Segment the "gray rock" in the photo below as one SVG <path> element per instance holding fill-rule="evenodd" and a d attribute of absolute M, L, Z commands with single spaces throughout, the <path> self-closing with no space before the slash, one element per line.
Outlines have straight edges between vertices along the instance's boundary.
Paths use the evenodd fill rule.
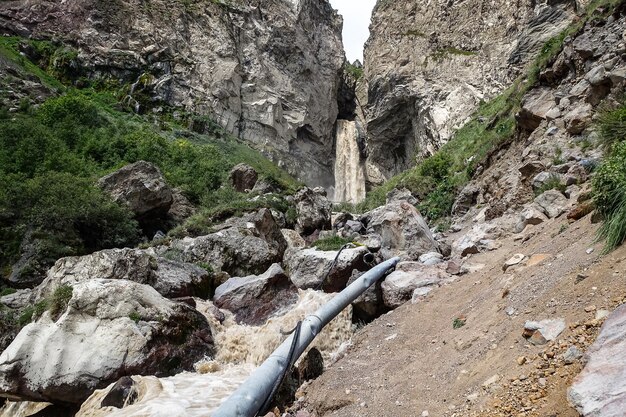
<path fill-rule="evenodd" d="M 575 346 L 570 346 L 565 353 L 564 353 L 562 357 L 564 361 L 565 364 L 572 364 L 583 357 L 583 352 Z"/>
<path fill-rule="evenodd" d="M 394 202 L 400 202 L 405 201 L 412 205 L 416 205 L 420 202 L 412 195 L 411 191 L 405 188 L 400 189 L 395 188 L 386 194 L 386 203 L 388 204 Z"/>
<path fill-rule="evenodd" d="M 584 78 L 593 86 L 599 85 L 601 84 L 605 84 L 610 81 L 607 73 L 603 65 L 598 65 L 587 73 Z"/>
<path fill-rule="evenodd" d="M 519 169 L 520 174 L 522 175 L 522 179 L 527 179 L 536 174 L 545 170 L 545 166 L 539 161 L 531 161 L 526 163 L 521 167 Z"/>
<path fill-rule="evenodd" d="M 231 278 L 217 288 L 213 301 L 217 307 L 228 310 L 234 313 L 237 322 L 249 325 L 262 325 L 275 313 L 295 303 L 298 298 L 297 290 L 279 264 L 273 264 L 264 274 L 257 276 L 237 277 Z"/>
<path fill-rule="evenodd" d="M 58 260 L 48 273 L 46 278 L 34 291 L 36 300 L 51 296 L 57 288 L 63 285 L 74 286 L 79 283 L 94 279 L 126 280 L 153 286 L 163 297 L 172 298 L 193 296 L 208 297 L 212 290 L 213 278 L 206 270 L 195 265 L 166 259 L 153 256 L 146 251 L 126 248 L 105 250 L 81 257 L 69 257 Z"/>
<path fill-rule="evenodd" d="M 66 308 L 62 309 L 60 317 L 52 317 L 48 311 L 36 322 L 26 326 L 0 357 L 0 395 L 17 400 L 44 401 L 66 404 L 80 404 L 96 389 L 105 387 L 124 375 L 150 375 L 165 376 L 193 368 L 194 363 L 205 356 L 214 354 L 213 340 L 209 324 L 201 314 L 185 304 L 172 302 L 162 297 L 151 287 L 129 281 L 94 279 L 76 284 Z"/>
<path fill-rule="evenodd" d="M 548 218 L 554 218 L 559 216 L 564 213 L 568 204 L 568 200 L 560 191 L 556 190 L 549 190 L 536 197 L 534 201 L 537 205 L 541 207 Z"/>
<path fill-rule="evenodd" d="M 167 246 L 161 246 L 154 249 L 157 255 L 190 263 L 204 262 L 210 265 L 215 272 L 219 270 L 227 272 L 232 276 L 244 276 L 252 274 L 260 274 L 266 271 L 273 263 L 280 262 L 287 247 L 287 243 L 269 209 L 262 209 L 257 212 L 238 218 L 229 219 L 217 232 L 195 238 L 188 237 L 180 240 L 174 240 Z"/>
<path fill-rule="evenodd" d="M 140 161 L 133 164 L 128 165 L 102 178 L 98 181 L 98 185 L 105 191 L 110 194 L 113 199 L 118 202 L 127 205 L 137 216 L 156 215 L 163 215 L 167 213 L 171 206 L 173 201 L 172 190 L 167 184 L 159 169 L 150 162 Z"/>
<path fill-rule="evenodd" d="M 574 380 L 571 387 L 568 391 L 568 398 L 570 402 L 583 417 L 616 417 L 623 416 L 626 405 L 626 380 L 623 375 L 626 368 L 626 305 L 620 305 L 609 317 L 603 325 L 595 342 L 587 351 L 588 361 L 583 370 Z"/>
<path fill-rule="evenodd" d="M 548 172 L 545 171 L 538 174 L 533 178 L 531 183 L 534 191 L 538 190 L 545 186 L 549 182 L 554 182 L 558 181 L 560 183 L 564 182 L 563 174 Z"/>
<path fill-rule="evenodd" d="M 501 236 L 503 232 L 499 226 L 491 223 L 484 223 L 475 226 L 465 234 L 455 241 L 452 245 L 452 255 L 458 257 L 464 257 L 470 254 L 475 254 L 484 251 L 493 250 L 497 248 L 492 244 L 493 240 Z"/>
<path fill-rule="evenodd" d="M 520 127 L 529 131 L 533 131 L 538 127 L 542 120 L 546 119 L 548 113 L 556 104 L 552 88 L 536 88 L 524 96 L 522 103 L 522 107 L 519 113 L 516 117 L 517 122 Z"/>
<path fill-rule="evenodd" d="M 452 208 L 452 213 L 455 215 L 462 215 L 468 212 L 471 207 L 476 204 L 477 198 L 480 192 L 480 189 L 474 185 L 470 184 L 465 186 L 461 192 L 460 192 L 455 201 Z"/>
<path fill-rule="evenodd" d="M 412 262 L 402 262 L 397 266 L 395 271 L 388 275 L 382 283 L 381 287 L 383 299 L 386 306 L 393 309 L 398 307 L 411 299 L 416 288 L 439 286 L 444 280 L 451 279 L 451 276 L 445 272 L 444 268 L 437 266 L 428 266 Z"/>
<path fill-rule="evenodd" d="M 174 188 L 172 191 L 172 204 L 169 209 L 167 213 L 167 218 L 175 224 L 179 224 L 183 223 L 186 219 L 190 217 L 196 213 L 196 209 L 191 203 L 184 195 L 180 189 Z"/>
<path fill-rule="evenodd" d="M 530 337 L 531 342 L 535 344 L 544 344 L 557 338 L 566 328 L 566 324 L 564 320 L 560 318 L 555 319 L 548 319 L 537 322 L 535 321 L 527 321 L 524 326 L 525 334 L 526 336 Z"/>
<path fill-rule="evenodd" d="M 255 169 L 250 166 L 246 164 L 241 163 L 233 167 L 229 175 L 230 181 L 233 187 L 236 191 L 241 192 L 249 191 L 253 189 L 256 183 L 258 178 L 258 174 Z"/>
<path fill-rule="evenodd" d="M 527 225 L 538 225 L 549 219 L 544 213 L 544 209 L 536 203 L 532 203 L 524 208 L 520 213 L 515 228 L 515 232 L 519 233 L 523 232 Z"/>
<path fill-rule="evenodd" d="M 346 285 L 354 270 L 363 271 L 369 269 L 363 258 L 369 251 L 364 247 L 344 249 L 339 256 L 332 270 L 330 268 L 337 255 L 338 251 L 322 251 L 314 248 L 302 249 L 289 249 L 285 255 L 284 264 L 295 286 L 301 289 L 322 289 L 326 292 L 337 292 L 342 290 Z"/>
<path fill-rule="evenodd" d="M 441 253 L 437 252 L 429 252 L 420 256 L 418 260 L 425 265 L 429 266 L 438 264 L 442 262 L 443 262 L 443 256 Z"/>
<path fill-rule="evenodd" d="M 438 246 L 427 224 L 415 207 L 406 202 L 393 202 L 373 210 L 367 214 L 367 233 L 379 235 L 382 241 L 382 248 L 397 256 L 403 256 L 408 259 L 417 260 L 419 256 L 427 252 L 438 251 Z"/>
<path fill-rule="evenodd" d="M 568 133 L 575 135 L 582 133 L 591 123 L 591 118 L 593 113 L 593 109 L 591 104 L 585 103 L 576 107 L 569 112 L 564 116 L 564 120 L 566 124 Z"/>
<path fill-rule="evenodd" d="M 306 241 L 302 238 L 300 234 L 294 230 L 288 229 L 281 229 L 281 232 L 287 244 L 287 248 L 302 248 L 306 247 Z"/>
<path fill-rule="evenodd" d="M 297 218 L 297 231 L 304 235 L 309 235 L 313 233 L 317 230 L 331 230 L 331 217 L 332 207 L 323 190 L 315 190 L 305 187 L 297 192 L 294 196 L 294 201 L 296 206 Z"/>

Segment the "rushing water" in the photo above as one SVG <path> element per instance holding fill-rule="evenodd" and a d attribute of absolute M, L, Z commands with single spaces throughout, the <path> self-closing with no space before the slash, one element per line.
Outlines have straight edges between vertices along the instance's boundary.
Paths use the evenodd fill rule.
<path fill-rule="evenodd" d="M 335 172 L 335 189 L 334 200 L 355 203 L 361 202 L 365 197 L 366 192 L 365 185 L 365 168 L 361 160 L 358 142 L 358 130 L 355 121 L 338 120 L 336 130 L 336 149 Z"/>
<path fill-rule="evenodd" d="M 138 399 L 132 404 L 121 409 L 99 406 L 111 387 L 95 392 L 82 406 L 76 417 L 207 417 L 251 374 L 253 370 L 269 356 L 286 337 L 280 333 L 290 331 L 299 320 L 312 313 L 329 300 L 334 295 L 310 290 L 300 291 L 298 302 L 282 313 L 268 320 L 264 326 L 256 327 L 236 324 L 230 315 L 223 323 L 219 323 L 210 313 L 210 304 L 197 299 L 197 307 L 209 320 L 215 337 L 217 352 L 215 358 L 209 358 L 196 364 L 196 372 L 189 372 L 166 378 L 133 376 Z M 327 364 L 338 350 L 348 342 L 352 333 L 351 311 L 349 307 L 326 326 L 312 345 L 321 351 Z"/>

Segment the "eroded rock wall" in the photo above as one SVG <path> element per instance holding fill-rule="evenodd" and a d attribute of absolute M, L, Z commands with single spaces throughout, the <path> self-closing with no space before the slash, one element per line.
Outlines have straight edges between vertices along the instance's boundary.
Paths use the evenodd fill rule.
<path fill-rule="evenodd" d="M 528 0 L 512 2 L 501 0 L 470 0 L 462 2 L 442 1 L 401 1 L 379 0 L 373 12 L 370 37 L 365 50 L 365 76 L 367 84 L 366 112 L 369 155 L 369 163 L 388 177 L 413 165 L 417 159 L 432 153 L 448 140 L 456 129 L 462 125 L 483 100 L 488 100 L 508 87 L 547 40 L 560 33 L 575 17 L 576 4 L 572 1 L 540 3 Z"/>
<path fill-rule="evenodd" d="M 230 132 L 246 140 L 280 165 L 311 185 L 331 186 L 333 182 L 332 168 L 334 123 L 337 117 L 337 91 L 344 58 L 341 36 L 342 20 L 326 0 L 226 0 L 222 1 L 146 0 L 79 0 L 68 2 L 41 0 L 3 1 L 0 5 L 0 33 L 42 39 L 62 40 L 78 50 L 77 64 L 82 75 L 91 78 L 106 78 L 119 80 L 131 86 L 128 101 L 140 110 L 143 103 L 137 97 L 141 91 L 154 103 L 161 103 L 211 117 Z"/>

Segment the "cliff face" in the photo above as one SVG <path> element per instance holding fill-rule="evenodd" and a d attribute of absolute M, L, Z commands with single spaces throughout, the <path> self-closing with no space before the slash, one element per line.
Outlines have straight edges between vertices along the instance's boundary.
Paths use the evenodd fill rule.
<path fill-rule="evenodd" d="M 522 69 L 548 39 L 560 33 L 575 17 L 576 4 L 570 1 L 541 3 L 529 0 L 509 1 L 468 0 L 463 2 L 445 1 L 399 1 L 379 0 L 373 13 L 370 38 L 365 49 L 365 81 L 367 85 L 365 112 L 367 127 L 370 171 L 378 169 L 387 177 L 412 166 L 417 158 L 430 154 L 448 140 L 456 128 L 460 127 L 482 100 L 486 100 L 501 92 L 517 77 Z"/>
<path fill-rule="evenodd" d="M 337 117 L 337 95 L 340 69 L 344 61 L 341 37 L 342 21 L 326 0 L 207 0 L 199 1 L 177 0 L 79 0 L 68 2 L 36 0 L 0 2 L 0 32 L 40 39 L 62 40 L 77 49 L 80 71 L 88 78 L 114 78 L 133 85 L 129 99 L 134 101 L 133 92 L 140 90 L 156 102 L 211 117 L 230 132 L 246 140 L 299 178 L 313 185 L 331 186 L 333 182 L 332 166 L 334 125 Z"/>

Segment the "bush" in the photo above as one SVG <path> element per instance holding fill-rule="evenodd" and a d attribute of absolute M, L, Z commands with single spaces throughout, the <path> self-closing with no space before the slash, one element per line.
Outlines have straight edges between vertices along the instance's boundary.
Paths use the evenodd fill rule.
<path fill-rule="evenodd" d="M 599 237 L 606 240 L 605 250 L 609 251 L 614 249 L 623 243 L 626 239 L 626 140 L 616 145 L 615 144 L 611 153 L 597 171 L 592 181 L 594 196 L 594 201 L 599 212 L 604 216 L 605 220 L 599 231 Z"/>

